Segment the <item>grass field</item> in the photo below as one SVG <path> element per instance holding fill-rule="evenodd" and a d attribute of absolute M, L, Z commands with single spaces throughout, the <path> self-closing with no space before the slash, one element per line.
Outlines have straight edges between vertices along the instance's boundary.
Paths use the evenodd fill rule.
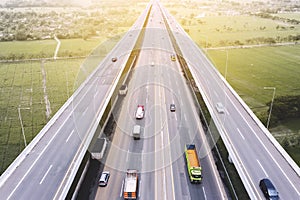
<path fill-rule="evenodd" d="M 300 95 L 300 83 L 298 78 L 300 73 L 299 62 L 300 64 L 300 57 L 298 52 L 300 52 L 300 45 L 295 45 L 293 46 L 269 47 L 242 49 L 228 49 L 228 58 L 227 79 L 233 87 L 243 98 L 250 107 L 253 108 L 264 106 L 271 100 L 273 91 L 268 90 L 264 90 L 264 87 L 276 87 L 276 96 L 295 95 Z M 225 75 L 226 57 L 226 51 L 222 50 L 208 50 L 208 54 L 211 60 L 222 74 Z"/>
<path fill-rule="evenodd" d="M 19 55 L 23 55 L 27 58 L 38 58 L 41 54 L 46 55 L 42 57 L 53 57 L 57 44 L 57 42 L 53 39 L 52 40 L 26 41 L 1 42 L 0 43 L 0 48 L 1 50 L 0 55 L 5 57 L 11 54 Z M 98 37 L 96 38 L 91 38 L 87 40 L 79 39 L 65 39 L 61 40 L 61 45 L 58 53 L 58 57 L 68 57 L 81 56 L 85 56 L 89 55 L 91 51 L 96 47 L 107 39 L 104 37 Z"/>
<path fill-rule="evenodd" d="M 209 47 L 223 46 L 236 45 L 237 40 L 238 41 L 243 44 L 249 44 L 254 42 L 247 41 L 260 37 L 268 38 L 270 37 L 275 39 L 279 42 L 285 42 L 284 38 L 288 37 L 290 35 L 297 35 L 300 31 L 300 25 L 289 24 L 282 21 L 262 18 L 256 16 L 242 15 L 225 15 L 217 16 L 214 11 L 207 8 L 194 8 L 182 6 L 178 6 L 170 7 L 166 7 L 169 11 L 182 26 L 197 43 L 204 47 L 207 43 Z M 285 17 L 289 19 L 300 19 L 300 13 L 294 13 L 292 14 L 278 14 L 279 17 Z"/>
<path fill-rule="evenodd" d="M 44 92 L 42 86 L 41 62 L 36 62 L 8 63 L 0 63 L 0 89 L 1 91 L 0 100 L 0 169 L 1 173 L 8 166 L 24 147 L 24 143 L 18 109 L 20 109 L 20 114 L 24 128 L 27 145 L 44 126 L 48 120 L 45 113 L 46 109 L 44 101 Z M 45 61 L 44 67 L 47 73 L 46 80 L 48 97 L 51 104 L 52 117 L 68 98 L 68 94 L 71 95 L 74 90 L 73 84 L 77 76 L 82 59 L 71 59 L 67 60 Z"/>
<path fill-rule="evenodd" d="M 0 175 L 8 166 L 23 149 L 25 145 L 23 138 L 21 126 L 20 117 L 22 121 L 27 144 L 33 139 L 50 119 L 73 93 L 80 83 L 86 79 L 90 72 L 92 72 L 105 56 L 115 45 L 119 41 L 114 38 L 105 40 L 100 38 L 85 40 L 80 39 L 62 40 L 60 52 L 66 51 L 71 52 L 73 56 L 79 53 L 86 52 L 82 55 L 91 55 L 86 58 L 76 58 L 52 60 L 29 61 L 9 63 L 0 63 L 0 125 Z M 8 42 L 0 43 L 5 49 L 4 53 L 29 53 L 28 48 L 32 49 L 34 54 L 43 51 L 52 55 L 56 46 L 55 41 L 46 40 L 42 41 L 14 42 Z M 51 112 L 49 120 L 46 116 L 46 109 L 44 97 L 42 67 L 43 67 L 46 73 L 46 93 L 50 102 Z"/>
<path fill-rule="evenodd" d="M 298 52 L 300 52 L 300 45 L 295 45 L 293 46 L 269 47 L 242 49 L 228 49 L 228 56 L 227 79 L 230 84 L 260 119 L 266 124 L 268 113 L 268 107 L 266 103 L 272 101 L 273 90 L 264 90 L 264 87 L 276 87 L 276 92 L 275 97 L 279 96 L 294 95 L 300 95 L 300 84 L 299 79 L 300 69 L 299 65 L 300 61 L 300 57 Z M 294 137 L 299 137 L 300 131 L 300 119 L 296 119 L 292 120 L 288 120 L 277 127 L 270 126 L 270 131 L 280 143 L 286 139 L 291 140 L 295 140 Z M 225 75 L 226 57 L 226 51 L 222 50 L 208 50 L 208 56 L 223 76 Z M 299 166 L 300 158 L 299 147 L 295 146 L 284 147 Z M 277 103 L 274 100 L 274 105 Z"/>
<path fill-rule="evenodd" d="M 202 24 L 195 22 L 198 20 L 193 18 L 192 23 L 194 25 L 187 25 L 183 27 L 189 31 L 190 36 L 194 38 L 196 42 L 202 44 L 200 45 L 205 45 L 206 39 L 209 46 L 215 46 L 234 45 L 234 42 L 239 41 L 244 44 L 250 43 L 246 41 L 259 37 L 272 38 L 280 38 L 284 42 L 282 39 L 287 37 L 290 35 L 294 35 L 299 34 L 300 30 L 300 25 L 294 25 L 282 24 L 282 22 L 269 19 L 264 19 L 254 16 L 209 16 L 211 17 L 200 18 Z M 283 26 L 287 28 L 284 30 L 277 30 L 276 27 L 278 26 Z M 293 29 L 289 28 L 293 26 Z"/>
<path fill-rule="evenodd" d="M 277 16 L 281 18 L 291 19 L 300 20 L 300 14 L 298 13 L 294 14 L 296 13 L 279 13 L 277 14 L 272 14 L 272 16 Z"/>

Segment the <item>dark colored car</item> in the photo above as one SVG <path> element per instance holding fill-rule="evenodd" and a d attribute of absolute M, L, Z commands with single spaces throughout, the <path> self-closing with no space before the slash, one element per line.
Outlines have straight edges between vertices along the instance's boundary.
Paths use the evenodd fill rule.
<path fill-rule="evenodd" d="M 170 110 L 171 112 L 175 112 L 176 111 L 176 107 L 175 104 L 170 104 Z"/>
<path fill-rule="evenodd" d="M 266 198 L 266 199 L 273 200 L 278 200 L 279 198 L 278 193 L 276 189 L 270 180 L 266 178 L 265 178 L 261 180 L 260 179 L 259 186 L 261 189 L 263 193 Z"/>
<path fill-rule="evenodd" d="M 117 57 L 113 57 L 112 60 L 112 62 L 116 62 L 117 61 Z"/>

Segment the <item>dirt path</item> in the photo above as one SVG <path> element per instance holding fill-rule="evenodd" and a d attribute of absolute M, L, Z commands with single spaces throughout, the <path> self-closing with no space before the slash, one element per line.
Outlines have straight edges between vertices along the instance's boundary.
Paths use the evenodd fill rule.
<path fill-rule="evenodd" d="M 50 119 L 51 111 L 50 101 L 49 101 L 47 93 L 46 82 L 46 72 L 44 66 L 45 61 L 43 60 L 42 59 L 41 65 L 42 79 L 43 77 L 42 82 L 44 95 L 44 99 L 46 107 L 46 115 L 47 119 Z"/>

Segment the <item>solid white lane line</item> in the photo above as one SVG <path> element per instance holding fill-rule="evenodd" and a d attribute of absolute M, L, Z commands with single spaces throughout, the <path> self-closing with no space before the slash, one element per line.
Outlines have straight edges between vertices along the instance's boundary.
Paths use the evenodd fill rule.
<path fill-rule="evenodd" d="M 74 132 L 74 128 L 69 135 L 66 141 L 66 143 L 67 143 Z"/>
<path fill-rule="evenodd" d="M 205 200 L 207 199 L 207 198 L 204 186 L 202 186 L 202 188 Z"/>
<path fill-rule="evenodd" d="M 263 171 L 267 178 L 268 177 L 269 177 L 265 170 L 258 159 L 257 160 L 257 161 Z"/>
<path fill-rule="evenodd" d="M 52 165 L 50 165 L 47 171 L 44 175 L 42 179 L 39 184 L 42 184 L 47 175 L 51 169 L 52 167 Z"/>
<path fill-rule="evenodd" d="M 139 192 L 138 196 L 140 199 L 141 187 L 142 189 L 141 185 L 142 181 L 140 179 L 139 188 Z"/>
<path fill-rule="evenodd" d="M 245 139 L 243 135 L 239 129 L 238 127 L 237 130 L 242 138 L 244 141 Z"/>
<path fill-rule="evenodd" d="M 123 179 L 121 188 L 120 193 L 120 199 L 122 196 L 124 184 L 124 181 Z"/>

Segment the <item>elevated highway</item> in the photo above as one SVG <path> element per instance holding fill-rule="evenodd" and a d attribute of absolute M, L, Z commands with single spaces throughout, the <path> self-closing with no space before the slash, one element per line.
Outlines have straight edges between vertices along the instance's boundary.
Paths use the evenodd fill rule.
<path fill-rule="evenodd" d="M 107 106 L 114 103 L 110 101 L 131 53 L 135 46 L 148 16 L 152 4 L 149 4 L 130 30 L 91 74 L 82 84 L 32 141 L 0 177 L 0 189 L 1 199 L 64 199 L 68 192 L 84 156 L 94 136 L 95 132 Z M 112 62 L 112 57 L 118 57 L 117 62 Z"/>
<path fill-rule="evenodd" d="M 176 52 L 183 62 L 189 69 L 212 117 L 223 140 L 231 158 L 238 172 L 251 199 L 264 199 L 263 195 L 259 187 L 259 181 L 263 178 L 269 178 L 273 183 L 279 192 L 280 199 L 300 199 L 300 169 L 281 146 L 275 139 L 223 77 L 216 69 L 204 53 L 191 39 L 171 15 L 161 6 L 165 19 L 169 23 L 170 34 L 174 41 Z M 224 113 L 218 112 L 216 108 L 217 103 L 221 103 L 224 107 Z"/>
<path fill-rule="evenodd" d="M 191 72 L 205 102 L 251 199 L 264 199 L 258 185 L 259 180 L 266 177 L 270 178 L 279 192 L 279 196 L 283 199 L 300 199 L 300 185 L 299 168 L 210 62 L 202 51 L 195 44 L 173 18 L 157 1 L 150 3 L 129 32 L 122 39 L 110 53 L 56 114 L 37 136 L 0 177 L 0 191 L 2 199 L 65 199 L 84 155 L 87 151 L 96 129 L 106 109 L 115 90 L 128 60 L 141 34 L 145 36 L 133 79 L 129 86 L 129 93 L 133 99 L 126 96 L 120 115 L 118 125 L 120 129 L 116 131 L 116 139 L 112 143 L 113 148 L 111 148 L 105 168 L 112 171 L 112 186 L 99 189 L 96 198 L 122 198 L 122 174 L 128 168 L 136 168 L 142 171 L 139 195 L 140 199 L 227 199 L 223 184 L 215 168 L 211 153 L 207 148 L 204 134 L 190 93 L 178 62 L 170 61 L 170 54 L 176 54 L 181 64 L 186 65 Z M 182 156 L 184 144 L 190 142 L 196 143 L 201 155 L 200 159 L 203 164 L 204 179 L 202 185 L 190 185 L 186 173 L 184 160 Z M 133 141 L 130 135 L 132 126 L 137 123 L 143 127 L 144 138 L 140 141 Z M 146 114 L 143 120 L 138 121 L 134 120 L 134 111 L 138 103 L 146 106 Z M 168 109 L 169 103 L 175 103 L 178 110 L 174 113 L 170 113 Z M 224 113 L 220 113 L 214 108 L 219 101 L 224 107 Z M 153 30 L 142 30 L 147 19 L 149 27 Z M 111 62 L 111 57 L 118 57 L 117 62 Z"/>

